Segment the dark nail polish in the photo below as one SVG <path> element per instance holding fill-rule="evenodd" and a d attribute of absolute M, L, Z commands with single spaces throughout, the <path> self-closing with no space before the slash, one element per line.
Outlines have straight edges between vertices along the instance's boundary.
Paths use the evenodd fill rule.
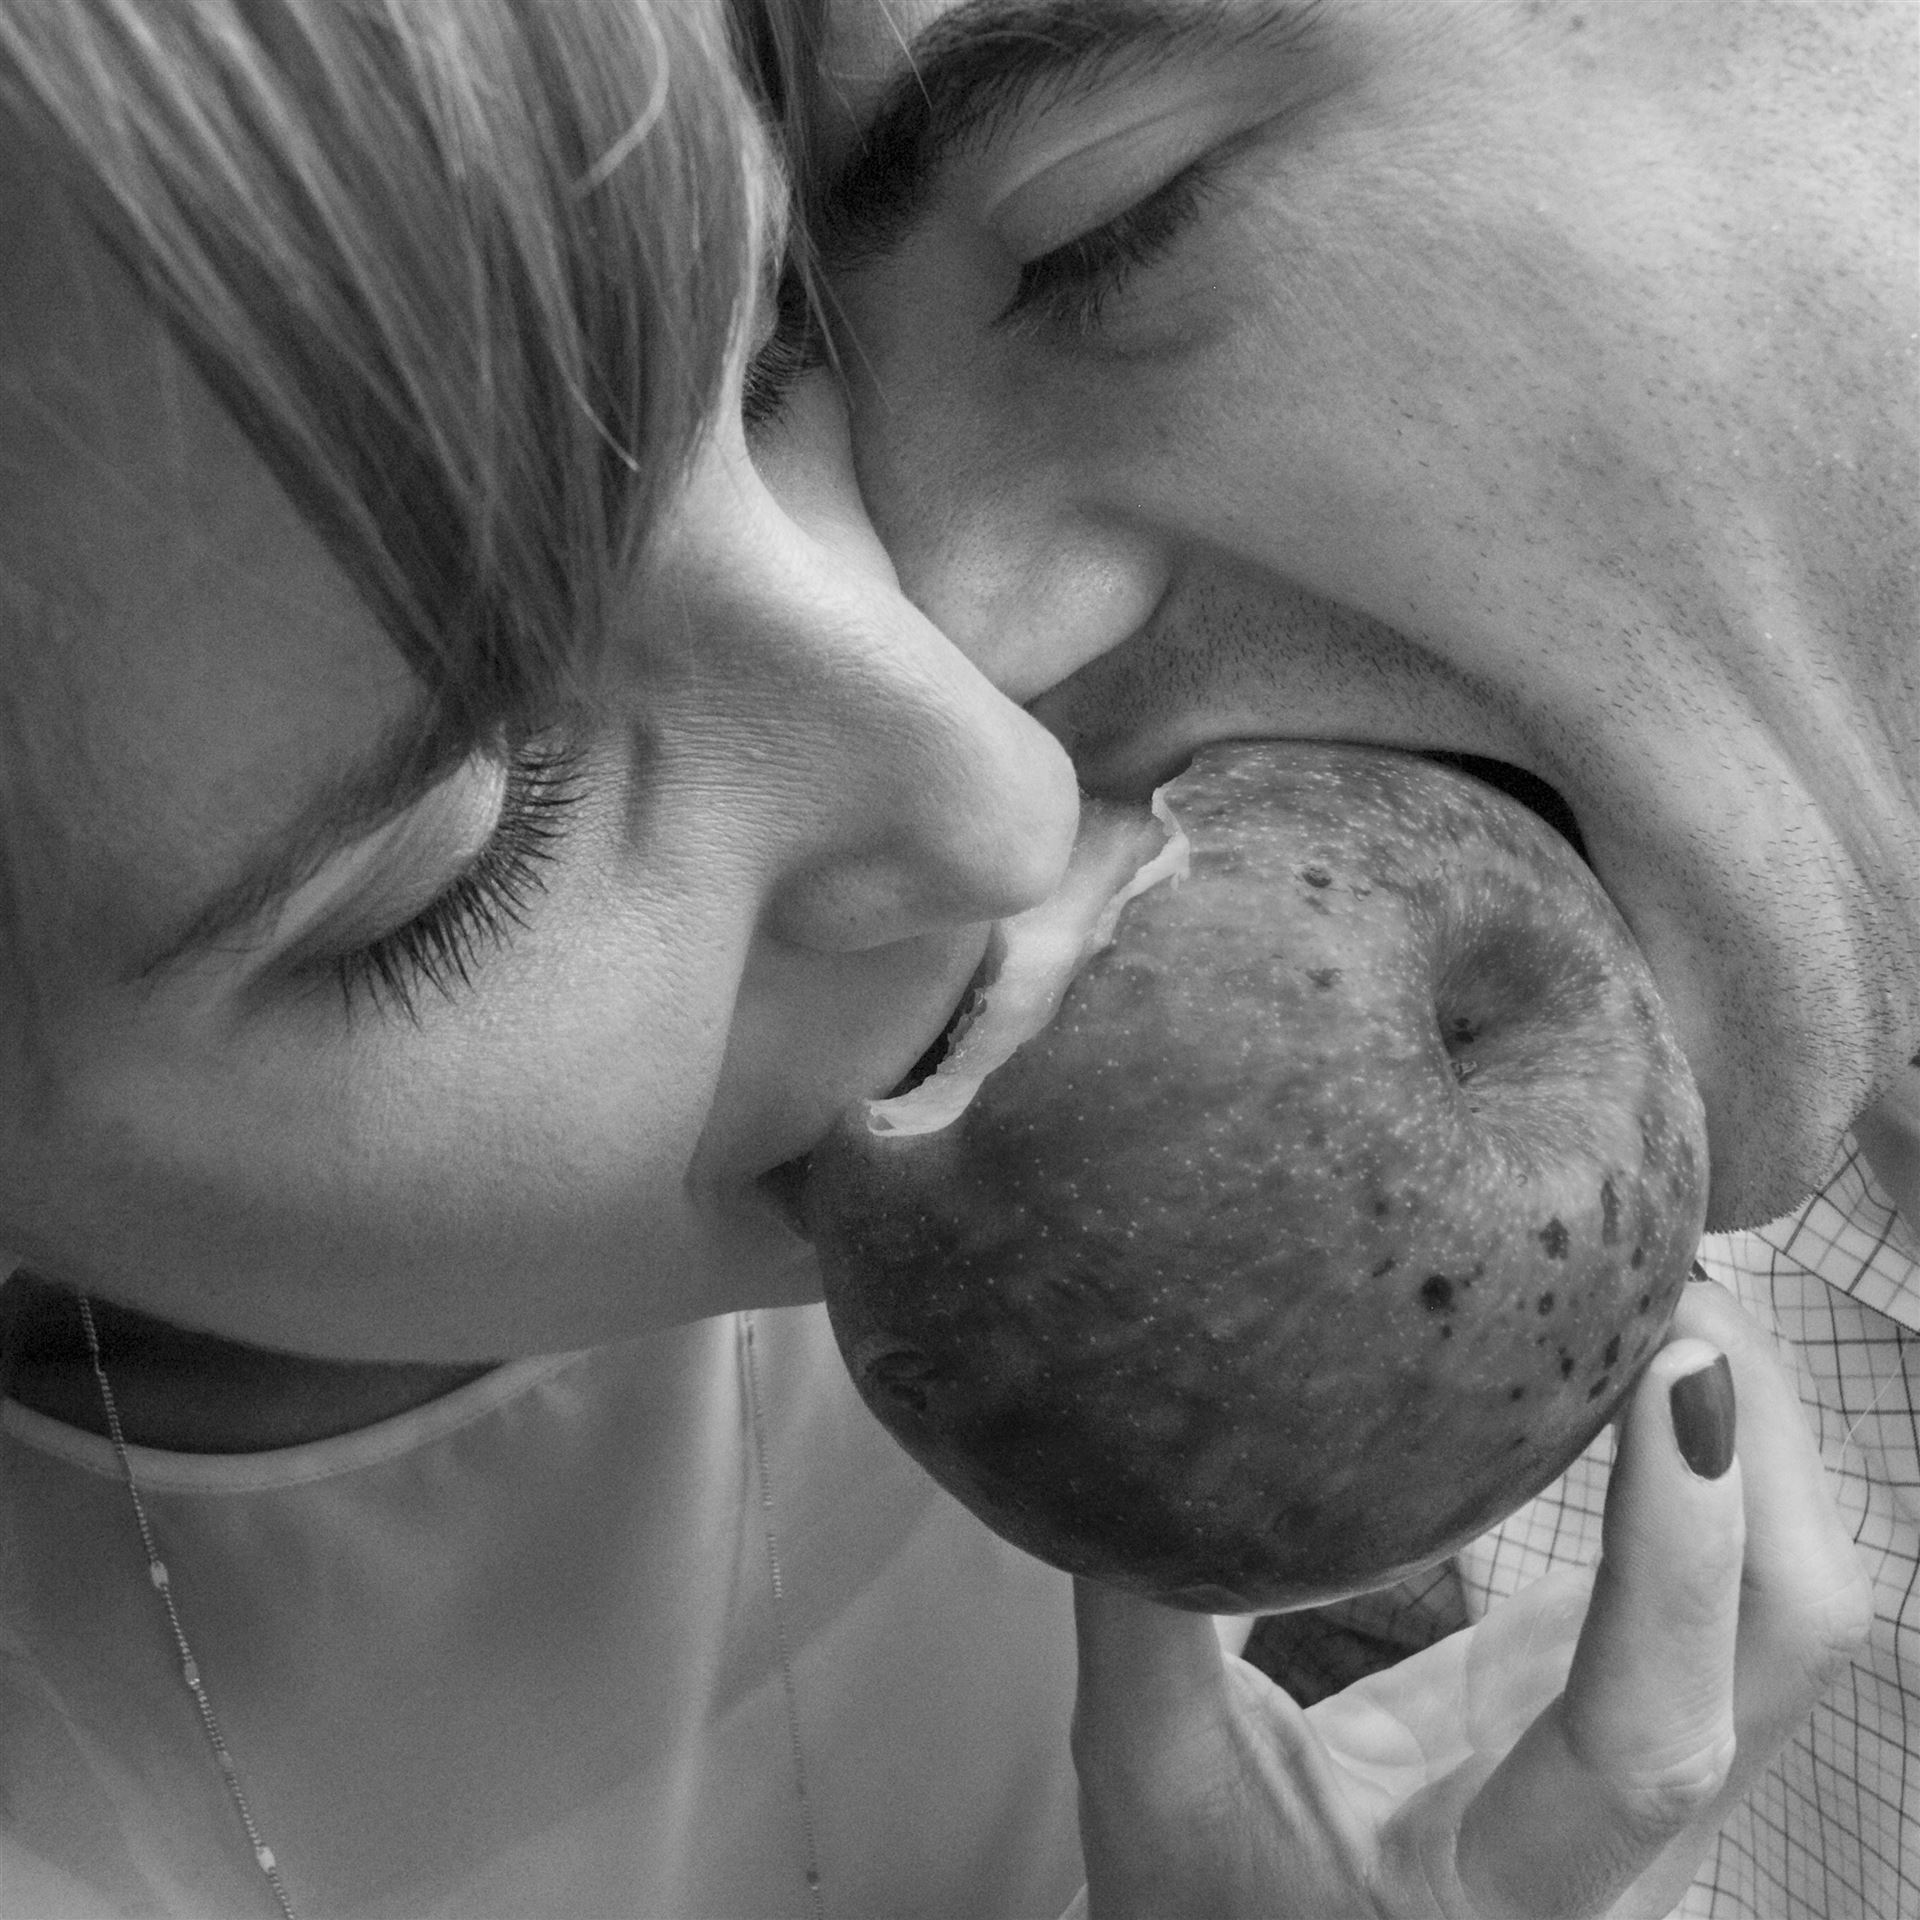
<path fill-rule="evenodd" d="M 1689 1469 L 1701 1479 L 1716 1480 L 1726 1472 L 1733 1458 L 1735 1430 L 1735 1393 L 1729 1360 L 1722 1354 L 1714 1362 L 1676 1380 L 1670 1390 L 1670 1412 L 1677 1445 Z"/>

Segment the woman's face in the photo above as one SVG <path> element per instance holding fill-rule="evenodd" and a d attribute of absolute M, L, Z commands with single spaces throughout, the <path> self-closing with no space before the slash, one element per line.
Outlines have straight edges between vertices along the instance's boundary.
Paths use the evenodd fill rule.
<path fill-rule="evenodd" d="M 482 754 L 394 793 L 422 693 L 346 581 L 116 270 L 46 190 L 14 177 L 4 185 L 0 349 L 0 557 L 5 563 L 14 910 L 33 933 L 34 1073 L 0 1119 L 0 1244 L 42 1272 L 174 1320 L 253 1342 L 350 1357 L 476 1358 L 610 1338 L 732 1306 L 812 1297 L 812 1264 L 761 1179 L 814 1142 L 847 1103 L 894 1083 L 939 1032 L 982 951 L 987 923 L 1050 890 L 1075 829 L 1076 787 L 1062 750 L 905 602 L 857 504 L 837 400 L 816 380 L 749 446 L 733 390 L 626 604 L 603 703 L 508 770 Z"/>

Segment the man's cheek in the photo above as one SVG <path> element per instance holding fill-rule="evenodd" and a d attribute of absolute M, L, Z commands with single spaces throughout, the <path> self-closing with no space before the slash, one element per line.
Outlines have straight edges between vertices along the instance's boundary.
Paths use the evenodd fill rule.
<path fill-rule="evenodd" d="M 1715 529 L 1695 524 L 1703 498 L 1674 485 L 1711 453 L 1693 434 L 1691 411 L 1640 358 L 1640 345 L 1528 275 L 1525 260 L 1497 256 L 1489 285 L 1468 285 L 1457 260 L 1445 276 L 1417 255 L 1375 275 L 1354 258 L 1328 263 L 1312 289 L 1251 280 L 1231 292 L 1240 320 L 1214 350 L 1140 373 L 1104 399 L 1084 374 L 1066 405 L 1103 413 L 1113 436 L 1107 485 L 1115 501 L 1140 501 L 1143 514 L 1400 625 L 1436 601 L 1494 620 L 1583 576 L 1632 577 L 1631 599 L 1686 600 L 1702 585 L 1692 556 Z"/>

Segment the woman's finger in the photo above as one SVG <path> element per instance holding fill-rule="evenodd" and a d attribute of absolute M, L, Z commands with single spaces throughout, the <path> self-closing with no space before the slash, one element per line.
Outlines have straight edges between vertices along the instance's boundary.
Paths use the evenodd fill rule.
<path fill-rule="evenodd" d="M 1274 1888 L 1285 1888 L 1301 1913 L 1335 1911 L 1363 1881 L 1372 1842 L 1296 1704 L 1244 1663 L 1226 1658 L 1209 1617 L 1170 1610 L 1113 1589 L 1076 1581 L 1079 1682 L 1073 1733 L 1091 1911 L 1095 1919 L 1232 1920 L 1241 1913 L 1266 1915 Z"/>
<path fill-rule="evenodd" d="M 1735 1391 L 1727 1357 L 1705 1341 L 1685 1336 L 1656 1354 L 1630 1400 L 1608 1502 L 1601 1566 L 1564 1695 L 1531 1725 L 1462 1815 L 1455 1863 L 1468 1908 L 1493 1920 L 1547 1920 L 1600 1913 L 1718 1799 L 1735 1754 L 1734 1679 L 1744 1540 L 1742 1469 L 1734 1451 Z"/>
<path fill-rule="evenodd" d="M 1868 1633 L 1872 1620 L 1872 1590 L 1849 1527 L 1830 1495 L 1828 1479 L 1796 1385 L 1781 1369 L 1775 1344 L 1720 1286 L 1709 1283 L 1687 1287 L 1675 1320 L 1677 1331 L 1706 1339 L 1729 1355 L 1741 1409 L 1738 1446 L 1744 1478 L 1746 1521 L 1745 1575 L 1735 1702 L 1746 1759 L 1764 1741 L 1789 1737 Z"/>
<path fill-rule="evenodd" d="M 1776 1343 L 1743 1313 L 1728 1292 L 1711 1283 L 1688 1288 L 1675 1321 L 1678 1330 L 1708 1339 L 1729 1356 L 1740 1404 L 1739 1441 L 1745 1495 L 1746 1547 L 1734 1699 L 1740 1749 L 1720 1802 L 1699 1823 L 1701 1831 L 1716 1830 L 1726 1811 L 1805 1723 L 1812 1709 L 1866 1638 L 1874 1620 L 1872 1587 L 1843 1516 L 1829 1496 L 1828 1479 L 1797 1388 L 1784 1372 Z M 1648 1875 L 1622 1920 L 1668 1914 L 1693 1876 L 1700 1851 L 1698 1833 L 1679 1837 L 1658 1869 Z"/>

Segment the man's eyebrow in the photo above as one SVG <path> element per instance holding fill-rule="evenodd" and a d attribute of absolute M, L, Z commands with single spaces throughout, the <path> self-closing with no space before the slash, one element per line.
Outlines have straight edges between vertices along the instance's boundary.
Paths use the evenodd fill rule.
<path fill-rule="evenodd" d="M 307 879 L 329 858 L 415 801 L 475 750 L 471 729 L 451 718 L 444 702 L 424 694 L 390 725 L 361 759 L 321 785 L 247 859 L 244 866 L 189 912 L 128 970 L 132 980 L 147 980 L 253 923 Z"/>
<path fill-rule="evenodd" d="M 867 114 L 852 153 L 813 196 L 808 222 L 823 260 L 833 266 L 856 265 L 893 247 L 922 212 L 946 160 L 966 143 L 1044 96 L 1064 101 L 1120 76 L 1154 71 L 1202 50 L 1218 56 L 1250 43 L 1306 51 L 1320 22 L 1323 0 L 1272 0 L 1247 10 L 1215 0 L 965 0 L 906 44 L 901 66 Z"/>

